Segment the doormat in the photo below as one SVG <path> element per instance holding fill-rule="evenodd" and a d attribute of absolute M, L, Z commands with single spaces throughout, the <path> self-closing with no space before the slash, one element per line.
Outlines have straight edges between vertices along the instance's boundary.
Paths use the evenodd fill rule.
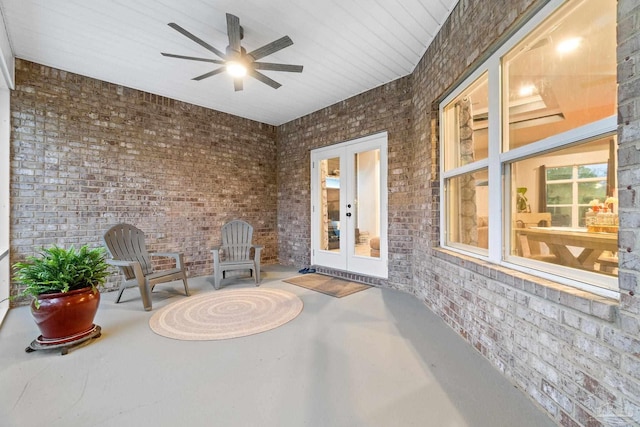
<path fill-rule="evenodd" d="M 305 288 L 326 294 L 334 297 L 339 298 L 370 288 L 371 286 L 359 283 L 349 281 L 329 276 L 315 273 L 301 275 L 282 281 L 289 283 Z"/>

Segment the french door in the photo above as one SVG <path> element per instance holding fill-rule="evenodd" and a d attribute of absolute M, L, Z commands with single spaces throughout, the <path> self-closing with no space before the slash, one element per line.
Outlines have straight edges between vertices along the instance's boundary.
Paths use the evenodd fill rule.
<path fill-rule="evenodd" d="M 311 153 L 311 217 L 312 264 L 378 277 L 387 278 L 388 274 L 387 254 L 388 250 L 387 239 L 387 132 L 315 150 Z"/>

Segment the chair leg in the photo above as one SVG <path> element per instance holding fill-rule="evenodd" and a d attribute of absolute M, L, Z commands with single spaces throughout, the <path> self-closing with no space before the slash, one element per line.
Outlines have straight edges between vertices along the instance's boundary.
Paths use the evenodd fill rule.
<path fill-rule="evenodd" d="M 182 279 L 182 280 L 184 284 L 185 292 L 186 296 L 190 296 L 190 292 L 188 287 L 186 274 L 183 270 Z"/>
<path fill-rule="evenodd" d="M 146 284 L 140 284 L 139 287 L 141 295 L 143 301 L 143 305 L 146 311 L 152 311 L 151 290 L 149 285 L 145 283 Z"/>
<path fill-rule="evenodd" d="M 115 303 L 119 303 L 122 296 L 123 292 L 126 288 L 123 283 L 120 287 L 118 295 L 116 300 Z"/>
<path fill-rule="evenodd" d="M 260 268 L 258 263 L 257 265 L 254 261 L 254 267 L 252 270 L 256 286 L 259 286 L 260 282 Z"/>
<path fill-rule="evenodd" d="M 217 291 L 220 287 L 221 277 L 224 274 L 217 271 L 215 272 L 214 273 L 214 287 Z"/>

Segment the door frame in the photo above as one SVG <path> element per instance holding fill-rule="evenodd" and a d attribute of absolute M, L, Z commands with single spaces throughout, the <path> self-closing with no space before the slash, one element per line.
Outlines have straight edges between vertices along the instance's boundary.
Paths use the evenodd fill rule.
<path fill-rule="evenodd" d="M 10 239 L 9 235 L 10 231 L 10 175 L 10 94 L 9 89 L 0 86 L 0 302 L 0 325 L 9 310 L 9 306 L 10 284 Z"/>
<path fill-rule="evenodd" d="M 388 132 L 382 132 L 316 149 L 311 150 L 311 201 L 310 205 L 311 213 L 311 264 L 375 277 L 388 278 L 388 189 L 387 185 L 388 165 L 387 149 L 388 145 Z M 352 225 L 344 227 L 345 224 L 354 224 L 348 220 L 346 206 L 341 206 L 340 213 L 341 234 L 346 233 L 342 240 L 339 253 L 320 249 L 321 238 L 319 226 L 321 211 L 319 204 L 320 197 L 319 178 L 319 161 L 340 152 L 340 197 L 341 203 L 347 200 L 347 196 L 354 193 L 355 185 L 352 179 L 348 182 L 347 163 L 346 158 L 358 152 L 370 151 L 378 148 L 380 153 L 379 190 L 380 256 L 375 258 L 358 256 L 354 252 L 355 245 L 347 242 L 355 242 L 355 227 Z"/>

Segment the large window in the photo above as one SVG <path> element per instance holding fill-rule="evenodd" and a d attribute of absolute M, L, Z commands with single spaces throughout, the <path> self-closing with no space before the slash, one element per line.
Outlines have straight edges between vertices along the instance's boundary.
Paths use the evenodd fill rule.
<path fill-rule="evenodd" d="M 524 26 L 474 73 L 441 103 L 442 179 L 444 198 L 442 205 L 442 245 L 550 278 L 607 295 L 617 290 L 617 270 L 616 109 L 616 0 L 552 0 L 540 13 Z"/>

